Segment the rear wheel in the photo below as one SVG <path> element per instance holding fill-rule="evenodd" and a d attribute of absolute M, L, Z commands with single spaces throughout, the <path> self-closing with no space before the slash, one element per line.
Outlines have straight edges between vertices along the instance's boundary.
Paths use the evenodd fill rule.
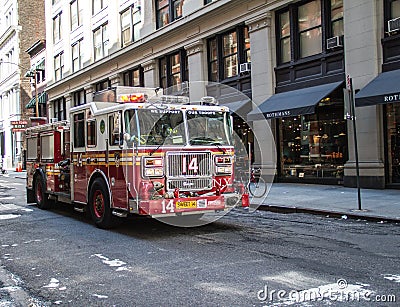
<path fill-rule="evenodd" d="M 105 183 L 103 179 L 97 178 L 94 182 L 91 188 L 90 192 L 88 205 L 91 216 L 96 226 L 103 229 L 107 229 L 113 227 L 115 223 L 115 217 L 112 216 L 110 205 L 110 199 L 109 195 L 108 190 Z"/>
<path fill-rule="evenodd" d="M 250 182 L 248 186 L 250 194 L 255 197 L 258 198 L 263 197 L 266 193 L 267 189 L 267 185 L 262 177 L 260 177 L 250 181 Z"/>
<path fill-rule="evenodd" d="M 43 176 L 39 175 L 36 179 L 35 181 L 34 198 L 38 208 L 43 209 L 48 209 L 50 206 L 49 199 L 48 201 L 47 195 L 45 192 L 45 182 Z"/>

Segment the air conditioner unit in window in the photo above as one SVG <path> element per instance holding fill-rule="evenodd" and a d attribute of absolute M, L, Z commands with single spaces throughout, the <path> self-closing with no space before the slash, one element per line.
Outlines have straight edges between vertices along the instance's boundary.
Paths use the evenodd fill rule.
<path fill-rule="evenodd" d="M 244 73 L 252 71 L 251 70 L 251 63 L 249 62 L 245 63 L 240 64 L 239 71 L 240 73 Z"/>
<path fill-rule="evenodd" d="M 327 39 L 327 49 L 332 49 L 340 47 L 343 47 L 343 36 L 334 36 L 334 37 Z"/>
<path fill-rule="evenodd" d="M 391 33 L 396 32 L 400 30 L 400 16 L 399 18 L 395 18 L 395 19 L 388 20 L 388 32 Z"/>
<path fill-rule="evenodd" d="M 50 123 L 54 123 L 58 121 L 58 118 L 50 118 Z"/>

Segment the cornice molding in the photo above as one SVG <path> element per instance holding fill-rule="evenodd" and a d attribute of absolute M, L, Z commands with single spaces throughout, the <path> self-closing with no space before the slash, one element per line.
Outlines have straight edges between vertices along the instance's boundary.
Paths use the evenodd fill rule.
<path fill-rule="evenodd" d="M 188 57 L 189 56 L 199 53 L 200 53 L 204 51 L 204 44 L 203 40 L 198 40 L 184 47 L 186 51 Z"/>
<path fill-rule="evenodd" d="M 271 26 L 271 14 L 270 12 L 266 12 L 262 14 L 254 17 L 246 21 L 245 24 L 248 25 L 249 29 L 249 33 L 257 31 Z"/>

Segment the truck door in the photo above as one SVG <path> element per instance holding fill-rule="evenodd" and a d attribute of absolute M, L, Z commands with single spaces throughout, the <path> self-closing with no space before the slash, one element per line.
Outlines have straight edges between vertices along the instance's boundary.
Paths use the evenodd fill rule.
<path fill-rule="evenodd" d="M 85 139 L 85 116 L 84 111 L 73 115 L 72 132 L 73 143 L 72 146 L 72 177 L 73 175 L 72 184 L 73 184 L 72 191 L 73 199 L 75 202 L 86 203 L 87 187 L 86 164 Z"/>
<path fill-rule="evenodd" d="M 127 199 L 127 191 L 124 170 L 125 159 L 123 157 L 123 152 L 122 148 L 123 142 L 122 130 L 121 121 L 121 112 L 115 112 L 108 115 L 108 130 L 109 144 L 107 152 L 109 164 L 108 162 L 109 167 L 108 172 L 109 179 L 112 196 L 113 207 L 126 209 L 128 208 Z"/>

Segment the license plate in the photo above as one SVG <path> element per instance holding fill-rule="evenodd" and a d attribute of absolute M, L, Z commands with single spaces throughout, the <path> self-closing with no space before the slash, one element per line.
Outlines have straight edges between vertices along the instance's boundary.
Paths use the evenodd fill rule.
<path fill-rule="evenodd" d="M 197 204 L 196 200 L 192 200 L 194 201 L 177 201 L 176 204 L 176 209 L 184 209 L 197 208 Z"/>

